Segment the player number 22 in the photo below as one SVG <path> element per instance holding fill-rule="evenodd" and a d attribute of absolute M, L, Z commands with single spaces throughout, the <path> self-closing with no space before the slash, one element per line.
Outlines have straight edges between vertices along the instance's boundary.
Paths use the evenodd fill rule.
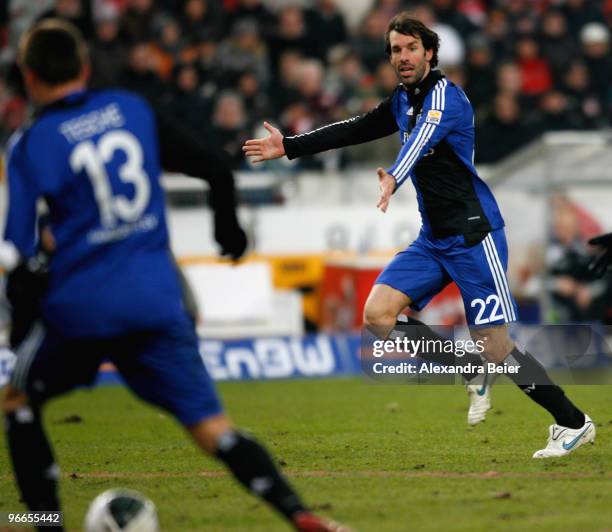
<path fill-rule="evenodd" d="M 92 184 L 95 198 L 98 205 L 102 226 L 107 227 L 114 227 L 119 219 L 126 222 L 133 222 L 139 219 L 149 203 L 150 195 L 150 184 L 148 176 L 143 167 L 143 151 L 140 143 L 134 135 L 124 130 L 113 130 L 103 135 L 96 144 L 90 140 L 84 141 L 78 144 L 71 153 L 70 162 L 72 170 L 77 173 L 84 169 Z M 134 195 L 131 200 L 123 195 L 113 195 L 111 183 L 105 165 L 111 161 L 118 150 L 125 153 L 126 160 L 119 168 L 118 174 L 121 181 L 134 185 Z"/>
<path fill-rule="evenodd" d="M 480 307 L 477 315 L 475 319 L 475 324 L 479 325 L 488 323 L 503 319 L 503 314 L 498 314 L 500 306 L 500 300 L 498 296 L 494 294 L 490 294 L 485 300 L 478 298 L 471 300 L 471 308 L 478 306 Z M 487 307 L 492 301 L 494 304 L 488 318 L 484 318 L 483 315 Z"/>

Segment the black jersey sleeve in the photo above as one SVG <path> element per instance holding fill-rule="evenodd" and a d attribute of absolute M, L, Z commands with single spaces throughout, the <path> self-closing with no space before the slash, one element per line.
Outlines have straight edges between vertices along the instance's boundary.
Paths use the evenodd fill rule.
<path fill-rule="evenodd" d="M 215 238 L 222 248 L 221 254 L 237 259 L 244 254 L 247 246 L 246 234 L 239 225 L 236 213 L 236 197 L 234 177 L 228 157 L 220 147 L 203 141 L 191 131 L 176 122 L 172 115 L 158 107 L 154 107 L 157 123 L 161 166 L 165 171 L 181 173 L 208 182 L 210 188 L 209 203 L 214 215 Z"/>
<path fill-rule="evenodd" d="M 388 97 L 375 108 L 367 113 L 327 125 L 307 133 L 283 138 L 283 143 L 287 157 L 293 159 L 304 155 L 308 155 L 346 146 L 359 144 L 387 136 L 397 131 L 398 127 L 391 107 L 392 97 Z"/>

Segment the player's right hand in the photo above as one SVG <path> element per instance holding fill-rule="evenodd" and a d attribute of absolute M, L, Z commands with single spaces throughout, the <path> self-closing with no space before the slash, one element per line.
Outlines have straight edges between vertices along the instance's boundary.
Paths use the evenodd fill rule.
<path fill-rule="evenodd" d="M 388 207 L 392 195 L 395 190 L 396 184 L 395 178 L 390 174 L 386 172 L 383 168 L 378 168 L 377 172 L 379 179 L 380 194 L 377 206 L 384 214 Z"/>
<path fill-rule="evenodd" d="M 285 150 L 283 144 L 283 136 L 279 130 L 268 123 L 264 122 L 264 126 L 269 133 L 268 137 L 247 140 L 242 149 L 246 156 L 250 158 L 253 163 L 258 163 L 267 160 L 279 158 L 285 155 Z"/>

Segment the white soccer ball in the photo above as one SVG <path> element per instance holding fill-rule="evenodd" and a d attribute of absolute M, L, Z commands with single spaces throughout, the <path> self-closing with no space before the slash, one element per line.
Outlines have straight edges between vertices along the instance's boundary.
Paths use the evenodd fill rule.
<path fill-rule="evenodd" d="M 111 489 L 102 493 L 95 498 L 90 505 L 85 518 L 85 532 L 159 532 L 159 524 L 155 506 L 152 501 L 137 491 L 122 489 Z"/>

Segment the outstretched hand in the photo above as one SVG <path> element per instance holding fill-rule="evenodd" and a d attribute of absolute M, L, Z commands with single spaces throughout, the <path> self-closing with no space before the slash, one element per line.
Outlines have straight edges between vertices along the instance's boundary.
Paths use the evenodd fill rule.
<path fill-rule="evenodd" d="M 267 160 L 279 158 L 285 155 L 285 150 L 283 144 L 283 136 L 279 130 L 268 123 L 264 121 L 264 126 L 269 133 L 268 137 L 247 140 L 242 148 L 246 156 L 250 158 L 253 163 L 258 163 Z"/>
<path fill-rule="evenodd" d="M 379 179 L 380 194 L 377 206 L 383 213 L 387 210 L 389 202 L 394 191 L 396 186 L 396 182 L 394 177 L 390 174 L 386 172 L 383 168 L 378 168 L 377 172 Z"/>

